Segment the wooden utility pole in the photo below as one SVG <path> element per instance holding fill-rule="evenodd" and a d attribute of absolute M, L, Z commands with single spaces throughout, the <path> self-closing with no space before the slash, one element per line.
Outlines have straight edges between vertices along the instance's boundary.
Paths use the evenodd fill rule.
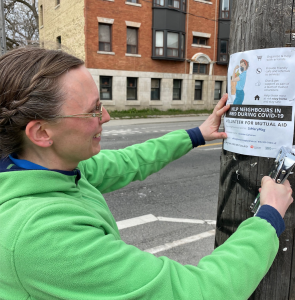
<path fill-rule="evenodd" d="M 6 40 L 5 27 L 4 10 L 3 0 L 0 0 L 0 56 L 4 55 L 6 51 Z"/>
<path fill-rule="evenodd" d="M 267 48 L 295 46 L 292 36 L 295 20 L 293 18 L 294 0 L 234 0 L 231 9 L 231 28 L 229 50 L 230 54 L 242 51 Z M 215 247 L 221 245 L 231 234 L 235 232 L 240 223 L 253 215 L 248 209 L 258 193 L 262 177 L 269 174 L 273 159 L 242 155 L 222 150 L 221 158 L 220 183 L 218 205 Z M 278 254 L 270 270 L 256 290 L 249 299 L 254 300 L 295 300 L 295 221 L 295 204 L 291 204 L 285 216 L 286 231 L 281 235 Z M 295 191 L 295 175 L 290 175 L 289 180 Z"/>

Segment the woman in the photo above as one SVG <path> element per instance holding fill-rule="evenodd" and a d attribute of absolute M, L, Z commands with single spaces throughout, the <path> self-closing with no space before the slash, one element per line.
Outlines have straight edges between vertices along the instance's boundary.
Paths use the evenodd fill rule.
<path fill-rule="evenodd" d="M 244 100 L 245 95 L 244 90 L 245 85 L 246 81 L 247 71 L 249 67 L 249 63 L 247 60 L 243 59 L 240 62 L 240 66 L 237 65 L 234 69 L 234 73 L 232 77 L 232 81 L 235 82 L 237 82 L 236 87 L 236 97 L 233 104 L 236 105 L 242 105 Z"/>
<path fill-rule="evenodd" d="M 252 218 L 244 222 L 230 240 L 201 261 L 198 266 L 183 266 L 165 257 L 157 258 L 122 241 L 115 221 L 102 195 L 122 187 L 135 180 L 142 180 L 205 141 L 225 137 L 225 133 L 218 133 L 221 115 L 230 107 L 224 106 L 227 96 L 223 97 L 210 117 L 198 128 L 174 131 L 160 138 L 119 150 L 100 150 L 100 143 L 103 123 L 108 122 L 110 117 L 99 101 L 99 94 L 93 79 L 81 60 L 60 51 L 31 48 L 14 50 L 0 58 L 0 149 L 1 153 L 0 170 L 0 298 L 8 300 L 23 299 L 117 299 L 246 299 L 253 291 L 267 271 L 278 250 L 278 239 L 276 233 L 281 234 L 282 228 L 272 224 L 273 220 L 263 216 Z M 291 190 L 287 183 L 281 186 L 281 195 L 273 200 L 283 215 L 291 201 Z M 275 195 L 276 188 L 274 183 L 265 183 L 260 202 L 265 204 L 269 189 Z M 276 209 L 268 206 L 282 227 L 283 221 Z M 259 210 L 267 214 L 263 207 Z"/>

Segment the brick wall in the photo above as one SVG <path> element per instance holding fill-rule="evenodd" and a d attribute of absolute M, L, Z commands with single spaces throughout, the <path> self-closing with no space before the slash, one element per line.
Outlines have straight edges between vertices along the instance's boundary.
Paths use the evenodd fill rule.
<path fill-rule="evenodd" d="M 104 1 L 106 0 L 86 0 L 85 13 L 85 26 L 86 42 L 85 46 L 86 52 L 86 64 L 88 68 L 151 72 L 172 73 L 189 74 L 189 63 L 185 62 L 158 60 L 151 59 L 152 51 L 152 2 L 140 0 L 141 7 L 126 4 L 124 0 Z M 189 24 L 186 37 L 187 53 L 187 58 L 190 59 L 196 53 L 201 52 L 208 55 L 212 61 L 216 61 L 217 54 L 218 14 L 219 0 L 205 1 L 201 1 L 189 0 L 189 13 L 201 16 L 205 16 L 209 19 L 217 19 L 213 21 L 197 17 L 191 15 L 187 15 Z M 98 48 L 98 22 L 97 17 L 115 19 L 112 28 L 112 51 L 114 55 L 97 54 Z M 142 57 L 129 57 L 125 56 L 126 50 L 126 41 L 127 29 L 125 21 L 129 21 L 141 23 L 139 30 L 138 41 L 138 53 Z M 196 48 L 191 46 L 193 36 L 191 31 L 210 33 L 211 37 L 209 43 L 210 49 L 206 48 Z M 226 75 L 226 67 L 214 64 L 213 75 Z"/>

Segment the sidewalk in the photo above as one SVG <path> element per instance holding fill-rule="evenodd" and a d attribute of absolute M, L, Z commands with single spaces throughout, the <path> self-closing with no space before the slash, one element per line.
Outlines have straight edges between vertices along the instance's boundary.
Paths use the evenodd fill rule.
<path fill-rule="evenodd" d="M 206 120 L 209 115 L 210 114 L 201 114 L 203 115 L 199 115 L 191 116 L 193 115 L 187 116 L 186 115 L 180 116 L 166 116 L 146 118 L 126 119 L 112 119 L 107 123 L 106 123 L 102 126 L 107 127 L 113 126 L 128 125 L 147 124 L 166 123 L 183 122 L 198 121 L 202 121 Z"/>

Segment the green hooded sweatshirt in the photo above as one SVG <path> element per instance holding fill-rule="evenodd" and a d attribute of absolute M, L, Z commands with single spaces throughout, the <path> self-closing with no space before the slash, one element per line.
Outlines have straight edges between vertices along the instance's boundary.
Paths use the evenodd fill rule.
<path fill-rule="evenodd" d="M 268 270 L 276 255 L 279 243 L 274 227 L 264 219 L 253 217 L 242 223 L 236 232 L 226 242 L 200 261 L 198 266 L 182 265 L 166 257 L 156 257 L 122 241 L 115 221 L 102 195 L 125 186 L 132 181 L 145 179 L 149 175 L 158 171 L 170 162 L 181 157 L 192 149 L 192 142 L 186 130 L 178 130 L 162 137 L 120 150 L 103 150 L 97 155 L 79 164 L 81 179 L 78 172 L 63 173 L 51 170 L 30 170 L 18 169 L 12 163 L 0 172 L 0 299 L 11 300 L 43 300 L 58 299 L 81 300 L 151 300 L 172 299 L 193 300 L 216 300 L 220 299 L 229 300 L 247 299 L 257 286 Z"/>

